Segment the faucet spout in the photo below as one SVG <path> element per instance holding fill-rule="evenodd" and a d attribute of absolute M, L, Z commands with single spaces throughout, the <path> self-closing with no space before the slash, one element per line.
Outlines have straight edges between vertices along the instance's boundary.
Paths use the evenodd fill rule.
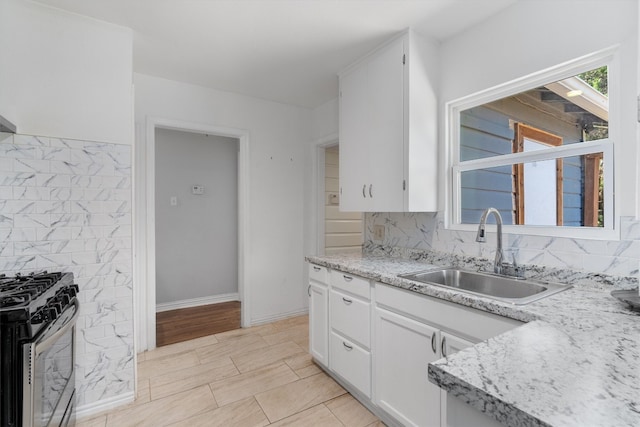
<path fill-rule="evenodd" d="M 494 264 L 494 272 L 497 274 L 502 274 L 502 265 L 504 256 L 502 246 L 502 218 L 498 210 L 492 207 L 490 207 L 484 211 L 481 217 L 476 239 L 476 241 L 482 243 L 486 242 L 486 221 L 489 214 L 493 214 L 495 216 L 497 228 L 497 241 L 496 254 Z"/>

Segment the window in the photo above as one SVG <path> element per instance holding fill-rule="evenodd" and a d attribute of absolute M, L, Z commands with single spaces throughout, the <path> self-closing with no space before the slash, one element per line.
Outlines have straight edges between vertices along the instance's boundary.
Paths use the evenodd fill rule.
<path fill-rule="evenodd" d="M 505 224 L 517 226 L 520 231 L 547 235 L 549 228 L 571 230 L 586 229 L 613 230 L 613 143 L 609 136 L 609 81 L 613 54 L 603 54 L 550 70 L 448 104 L 452 166 L 452 199 L 449 223 L 454 228 L 464 228 L 465 224 L 478 224 L 482 212 L 490 206 L 500 211 Z"/>

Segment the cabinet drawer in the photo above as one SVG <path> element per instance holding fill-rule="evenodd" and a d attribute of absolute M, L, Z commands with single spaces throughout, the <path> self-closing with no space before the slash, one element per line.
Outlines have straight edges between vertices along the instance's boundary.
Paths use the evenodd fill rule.
<path fill-rule="evenodd" d="M 326 267 L 316 265 L 312 264 L 309 264 L 309 279 L 317 281 L 326 284 L 328 283 L 328 271 Z"/>
<path fill-rule="evenodd" d="M 331 285 L 334 287 L 349 293 L 360 296 L 368 300 L 370 299 L 370 284 L 368 280 L 348 273 L 333 270 L 330 275 Z"/>
<path fill-rule="evenodd" d="M 356 344 L 342 337 L 334 332 L 331 333 L 330 358 L 330 366 L 333 371 L 354 386 L 367 397 L 371 397 L 371 357 L 370 353 Z"/>
<path fill-rule="evenodd" d="M 370 303 L 368 302 L 333 289 L 330 292 L 331 322 L 331 327 L 348 338 L 353 340 L 367 348 L 370 348 Z"/>

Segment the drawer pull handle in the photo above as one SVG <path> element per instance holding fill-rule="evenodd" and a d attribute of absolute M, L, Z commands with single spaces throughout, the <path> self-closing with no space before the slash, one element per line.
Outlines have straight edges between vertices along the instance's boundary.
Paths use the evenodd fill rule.
<path fill-rule="evenodd" d="M 365 192 L 366 188 L 366 184 L 364 185 L 363 186 L 362 193 L 364 198 L 366 198 L 366 194 Z"/>
<path fill-rule="evenodd" d="M 372 184 L 370 184 L 369 189 L 369 195 L 372 199 L 373 198 L 372 189 Z"/>
<path fill-rule="evenodd" d="M 315 266 L 313 267 L 314 271 L 318 272 L 321 271 L 321 267 Z"/>
<path fill-rule="evenodd" d="M 311 285 L 309 285 L 308 288 L 308 296 L 311 297 Z"/>
<path fill-rule="evenodd" d="M 436 334 L 435 331 L 432 335 L 431 342 L 432 349 L 434 353 L 434 355 L 437 351 L 436 344 Z"/>
<path fill-rule="evenodd" d="M 349 351 L 350 351 L 354 348 L 352 346 L 343 341 L 343 346 Z"/>
<path fill-rule="evenodd" d="M 344 297 L 342 299 L 345 304 L 350 305 L 353 301 Z"/>
<path fill-rule="evenodd" d="M 447 357 L 446 350 L 446 337 L 444 337 L 442 338 L 441 347 L 442 355 L 443 357 Z"/>
<path fill-rule="evenodd" d="M 353 277 L 345 275 L 343 275 L 344 280 L 348 282 L 349 282 L 353 280 Z"/>

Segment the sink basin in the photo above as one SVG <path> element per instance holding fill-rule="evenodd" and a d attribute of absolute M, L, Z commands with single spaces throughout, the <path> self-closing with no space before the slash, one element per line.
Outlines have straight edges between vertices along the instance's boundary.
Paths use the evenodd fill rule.
<path fill-rule="evenodd" d="M 448 267 L 410 273 L 399 275 L 399 277 L 419 282 L 446 287 L 457 290 L 519 305 L 524 305 L 570 288 L 572 285 L 567 285 L 515 278 Z"/>

